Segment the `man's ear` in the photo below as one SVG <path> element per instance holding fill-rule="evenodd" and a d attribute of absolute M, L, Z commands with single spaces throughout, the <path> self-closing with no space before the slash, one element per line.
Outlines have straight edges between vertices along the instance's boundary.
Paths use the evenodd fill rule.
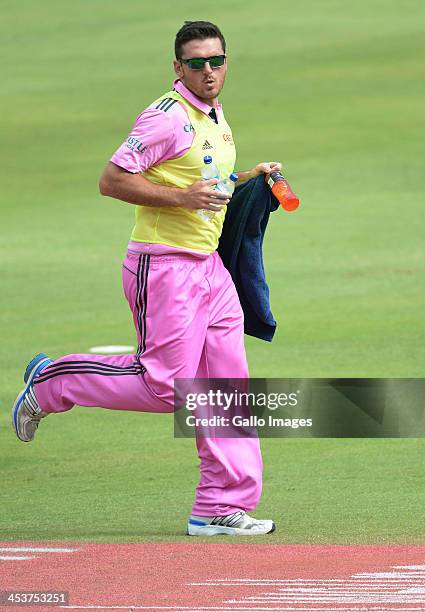
<path fill-rule="evenodd" d="M 182 78 L 184 75 L 182 66 L 180 61 L 174 59 L 173 64 L 176 75 L 180 78 Z"/>

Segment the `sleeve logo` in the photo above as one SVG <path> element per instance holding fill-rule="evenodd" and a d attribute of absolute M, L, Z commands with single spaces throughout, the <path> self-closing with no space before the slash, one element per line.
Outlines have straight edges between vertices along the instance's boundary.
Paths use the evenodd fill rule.
<path fill-rule="evenodd" d="M 133 137 L 129 137 L 126 142 L 125 146 L 131 150 L 132 151 L 137 151 L 140 153 L 142 153 L 147 150 L 148 146 L 143 146 L 143 143 L 139 140 Z"/>

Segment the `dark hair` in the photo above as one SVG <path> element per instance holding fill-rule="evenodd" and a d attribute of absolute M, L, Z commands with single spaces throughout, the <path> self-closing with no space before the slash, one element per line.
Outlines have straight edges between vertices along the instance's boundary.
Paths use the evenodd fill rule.
<path fill-rule="evenodd" d="M 176 59 L 181 59 L 182 49 L 184 44 L 192 40 L 203 40 L 209 38 L 219 38 L 221 42 L 224 54 L 226 50 L 226 45 L 225 40 L 219 28 L 211 22 L 203 21 L 186 21 L 176 35 L 175 44 L 175 53 Z"/>

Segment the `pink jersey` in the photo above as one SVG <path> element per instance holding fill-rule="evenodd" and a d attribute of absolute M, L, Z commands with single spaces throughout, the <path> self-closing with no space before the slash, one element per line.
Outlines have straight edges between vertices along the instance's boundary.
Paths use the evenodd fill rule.
<path fill-rule="evenodd" d="M 189 150 L 192 144 L 194 136 L 192 127 L 185 109 L 181 104 L 175 104 L 166 112 L 152 104 L 138 116 L 126 141 L 122 144 L 110 159 L 113 163 L 132 173 L 140 173 L 161 162 L 181 156 Z M 180 93 L 191 104 L 205 114 L 211 116 L 212 107 L 198 99 L 179 79 L 173 82 L 174 89 Z M 214 109 L 217 114 L 223 111 L 219 103 Z"/>

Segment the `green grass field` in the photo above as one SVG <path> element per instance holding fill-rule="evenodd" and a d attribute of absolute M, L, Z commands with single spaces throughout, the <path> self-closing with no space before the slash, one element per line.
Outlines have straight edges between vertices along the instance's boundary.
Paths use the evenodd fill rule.
<path fill-rule="evenodd" d="M 133 206 L 99 196 L 97 184 L 101 169 L 126 136 L 138 112 L 171 86 L 174 34 L 185 19 L 207 19 L 219 23 L 227 39 L 230 64 L 222 101 L 238 147 L 237 170 L 247 169 L 262 160 L 279 159 L 303 205 L 295 214 L 274 213 L 266 235 L 265 260 L 273 311 L 279 325 L 273 344 L 246 338 L 252 376 L 264 377 L 423 377 L 425 370 L 423 204 L 424 54 L 423 31 L 425 4 L 419 0 L 359 0 L 348 5 L 335 0 L 288 2 L 266 9 L 251 0 L 218 1 L 206 12 L 187 0 L 155 7 L 131 0 L 113 4 L 102 2 L 0 2 L 2 51 L 1 124 L 1 260 L 0 443 L 1 487 L 0 540 L 61 539 L 110 542 L 181 540 L 199 471 L 193 440 L 173 439 L 172 416 L 112 412 L 83 407 L 44 421 L 33 445 L 18 443 L 10 426 L 10 408 L 19 389 L 26 362 L 40 350 L 54 356 L 84 352 L 96 344 L 134 344 L 132 321 L 121 288 L 121 265 L 133 220 Z M 255 515 L 274 517 L 279 527 L 272 542 L 425 543 L 424 440 L 279 440 L 263 440 L 265 470 L 264 495 Z"/>

